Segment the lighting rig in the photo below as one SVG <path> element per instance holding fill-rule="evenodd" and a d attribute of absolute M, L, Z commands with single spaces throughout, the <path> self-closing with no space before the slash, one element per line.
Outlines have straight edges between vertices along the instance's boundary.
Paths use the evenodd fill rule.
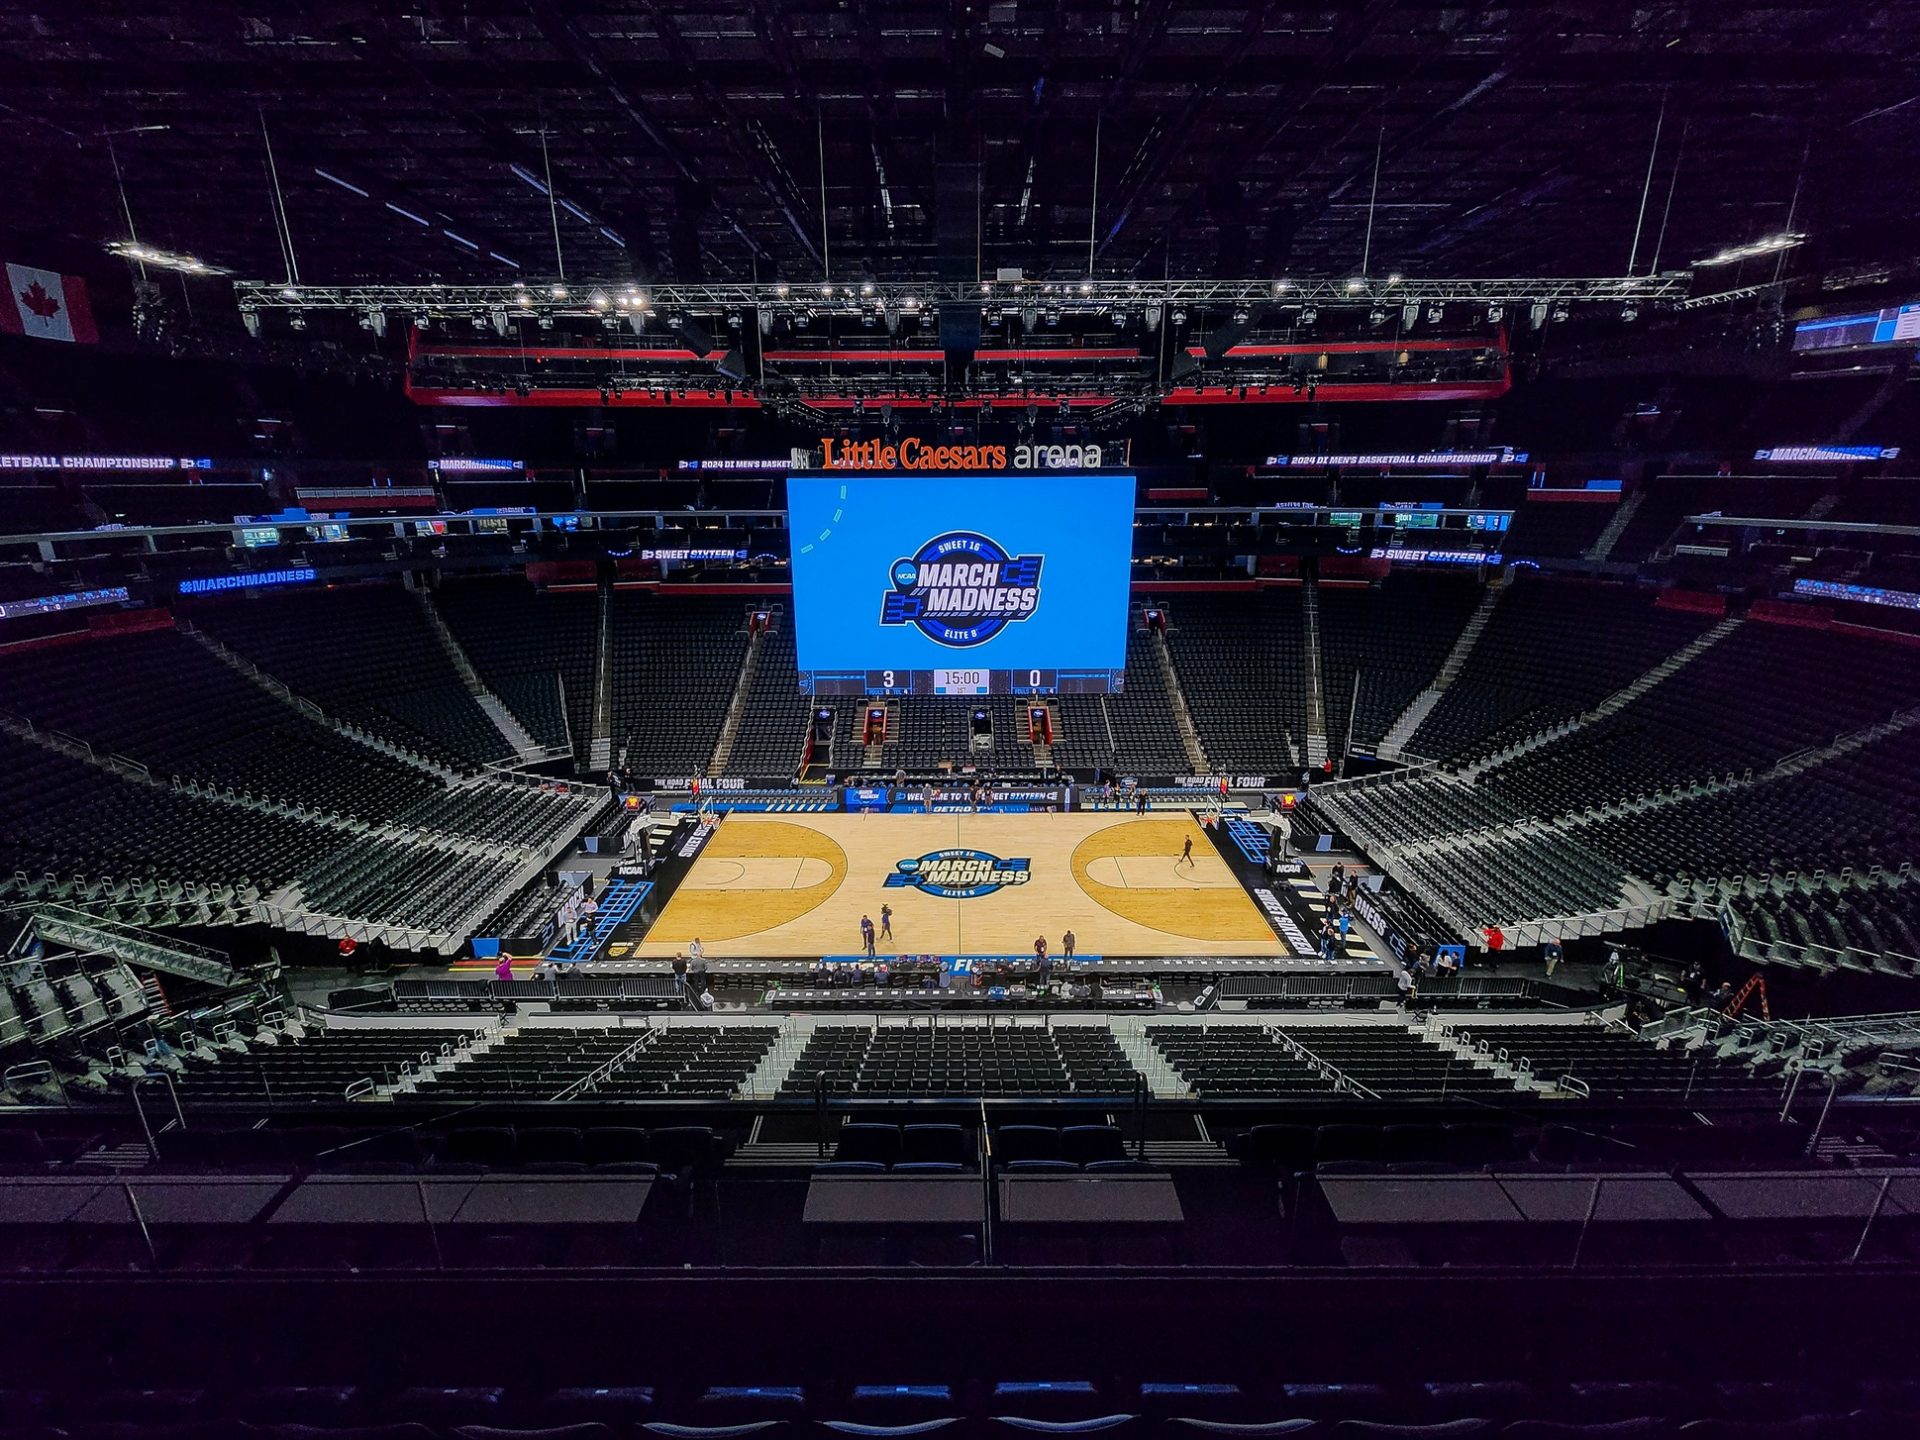
<path fill-rule="evenodd" d="M 1562 321 L 1576 313 L 1621 319 L 1684 302 L 1691 290 L 1687 274 L 1589 278 L 1428 279 L 1393 275 L 1221 280 L 1051 280 L 1006 276 L 980 281 L 707 283 L 529 282 L 500 285 L 329 285 L 241 280 L 233 288 L 248 331 L 301 327 L 331 312 L 379 335 L 393 322 L 413 327 L 416 392 L 438 392 L 446 403 L 486 403 L 461 396 L 578 390 L 586 403 L 679 403 L 758 404 L 774 410 L 866 407 L 1017 409 L 1033 398 L 1088 420 L 1119 416 L 1153 403 L 1280 402 L 1357 380 L 1361 359 L 1343 333 L 1374 341 L 1370 383 L 1492 383 L 1505 377 L 1504 331 Z M 499 365 L 467 342 L 489 332 L 501 341 Z M 560 328 L 567 346 L 543 351 L 538 334 Z"/>
<path fill-rule="evenodd" d="M 1463 308 L 1599 305 L 1649 307 L 1679 303 L 1690 293 L 1686 274 L 1593 278 L 1424 279 L 1413 277 L 1143 281 L 992 280 L 975 282 L 665 283 L 640 287 L 627 282 L 484 285 L 390 284 L 339 286 L 238 280 L 233 287 L 242 314 L 279 315 L 302 311 L 387 312 L 490 323 L 497 315 L 532 314 L 590 320 L 640 329 L 684 315 L 724 323 L 726 317 L 754 315 L 760 323 L 833 318 L 935 324 L 948 307 L 976 307 L 983 315 L 1024 315 L 1063 322 L 1074 317 L 1122 318 L 1150 328 L 1187 310 L 1217 313 L 1225 324 L 1255 308 L 1321 311 L 1347 306 L 1363 313 L 1384 303 Z"/>

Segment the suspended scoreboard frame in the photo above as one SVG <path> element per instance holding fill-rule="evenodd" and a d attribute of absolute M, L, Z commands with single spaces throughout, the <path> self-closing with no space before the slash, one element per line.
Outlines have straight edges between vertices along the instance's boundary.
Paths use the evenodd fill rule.
<path fill-rule="evenodd" d="M 799 672 L 802 692 L 821 697 L 845 696 L 878 697 L 922 695 L 945 696 L 1030 696 L 1120 693 L 1124 688 L 1124 669 L 1088 668 L 1034 668 L 1014 670 L 990 668 L 951 667 L 934 669 L 815 670 Z"/>

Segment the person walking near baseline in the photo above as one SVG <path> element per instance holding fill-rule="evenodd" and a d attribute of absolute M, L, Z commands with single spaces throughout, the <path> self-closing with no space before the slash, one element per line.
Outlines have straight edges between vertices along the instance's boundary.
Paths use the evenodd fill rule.
<path fill-rule="evenodd" d="M 1195 866 L 1192 854 L 1192 836 L 1184 836 L 1182 855 L 1176 865 L 1183 864 L 1191 868 Z"/>
<path fill-rule="evenodd" d="M 892 942 L 894 938 L 891 926 L 892 913 L 890 905 L 883 904 L 880 913 L 879 937 Z"/>

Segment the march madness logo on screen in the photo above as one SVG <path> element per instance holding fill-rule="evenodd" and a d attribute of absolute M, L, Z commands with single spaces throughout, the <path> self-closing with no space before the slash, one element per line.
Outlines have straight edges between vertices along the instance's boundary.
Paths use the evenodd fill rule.
<path fill-rule="evenodd" d="M 997 542 L 975 532 L 952 531 L 925 542 L 913 556 L 894 561 L 891 572 L 893 588 L 884 595 L 881 625 L 913 624 L 937 644 L 960 648 L 975 646 L 990 640 L 1009 623 L 1030 618 L 1041 601 L 1039 584 L 1043 555 L 1010 556 Z"/>

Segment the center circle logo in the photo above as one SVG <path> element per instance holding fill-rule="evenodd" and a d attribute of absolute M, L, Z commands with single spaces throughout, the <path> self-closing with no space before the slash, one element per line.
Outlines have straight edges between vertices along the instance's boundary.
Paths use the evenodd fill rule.
<path fill-rule="evenodd" d="M 1039 609 L 1042 555 L 1014 555 L 989 537 L 972 531 L 949 531 L 929 539 L 910 556 L 896 559 L 890 569 L 891 588 L 884 593 L 881 625 L 913 625 L 934 642 L 954 649 L 982 645 L 1011 623 L 1030 618 Z"/>
<path fill-rule="evenodd" d="M 937 898 L 972 899 L 992 894 L 1005 887 L 1026 884 L 1031 878 L 1029 857 L 1002 858 L 974 849 L 944 849 L 919 856 L 899 859 L 885 879 L 884 888 L 914 888 Z"/>

